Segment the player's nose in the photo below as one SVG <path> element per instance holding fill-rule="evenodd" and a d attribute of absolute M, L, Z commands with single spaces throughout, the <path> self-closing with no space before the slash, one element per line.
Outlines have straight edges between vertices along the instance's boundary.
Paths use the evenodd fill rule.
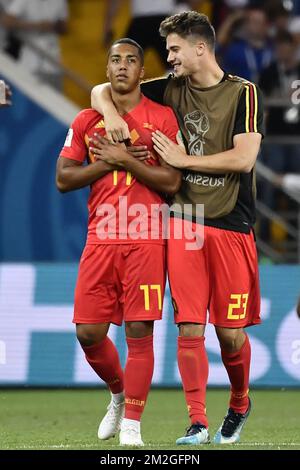
<path fill-rule="evenodd" d="M 119 64 L 119 69 L 122 70 L 127 70 L 127 64 L 126 59 L 122 60 L 121 60 Z"/>
<path fill-rule="evenodd" d="M 174 57 L 172 53 L 173 52 L 169 52 L 167 59 L 167 62 L 172 63 L 174 61 Z"/>

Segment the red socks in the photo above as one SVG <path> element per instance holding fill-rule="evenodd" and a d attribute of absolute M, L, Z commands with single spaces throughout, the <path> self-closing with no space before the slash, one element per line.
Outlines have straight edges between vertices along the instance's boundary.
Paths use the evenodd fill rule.
<path fill-rule="evenodd" d="M 228 353 L 221 349 L 222 359 L 228 374 L 231 385 L 231 391 L 230 406 L 235 412 L 244 414 L 247 410 L 249 405 L 248 393 L 249 387 L 249 377 L 251 354 L 251 346 L 247 335 L 245 335 L 245 342 L 239 351 L 232 353 Z"/>
<path fill-rule="evenodd" d="M 208 377 L 208 360 L 204 343 L 204 337 L 190 337 L 178 336 L 178 365 L 182 381 L 189 414 L 192 424 L 199 422 L 208 428 L 208 421 L 206 415 L 206 389 Z"/>
<path fill-rule="evenodd" d="M 142 338 L 127 338 L 128 352 L 128 356 L 124 375 L 121 367 L 117 350 L 111 340 L 107 337 L 98 344 L 90 346 L 82 346 L 86 356 L 87 361 L 101 379 L 107 383 L 112 393 L 121 393 L 125 387 L 125 418 L 140 421 L 150 387 L 154 368 L 153 335 Z"/>
<path fill-rule="evenodd" d="M 153 373 L 154 365 L 153 340 L 153 335 L 140 338 L 126 338 L 128 349 L 128 356 L 125 368 L 124 376 L 125 388 L 125 418 L 140 421 L 143 412 L 150 387 Z"/>
<path fill-rule="evenodd" d="M 106 336 L 100 343 L 90 346 L 82 346 L 87 360 L 90 365 L 101 379 L 106 382 L 111 392 L 115 394 L 122 392 L 124 387 L 123 380 L 123 370 L 122 370 L 117 350 L 112 341 Z"/>

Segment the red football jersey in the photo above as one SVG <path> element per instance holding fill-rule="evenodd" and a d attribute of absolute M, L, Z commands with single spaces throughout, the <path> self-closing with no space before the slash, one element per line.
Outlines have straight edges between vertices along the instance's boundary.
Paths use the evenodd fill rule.
<path fill-rule="evenodd" d="M 115 243 L 163 243 L 161 220 L 158 209 L 164 202 L 163 198 L 155 191 L 138 181 L 130 172 L 115 169 L 92 184 L 88 204 L 89 215 L 87 243 L 92 244 Z M 171 108 L 156 103 L 143 96 L 141 102 L 130 112 L 123 116 L 129 127 L 132 145 L 146 145 L 152 156 L 145 164 L 160 165 L 158 156 L 153 149 L 152 132 L 159 130 L 169 137 L 172 141 L 176 142 L 176 136 L 179 129 L 175 115 Z M 94 158 L 89 149 L 89 139 L 96 132 L 105 136 L 105 124 L 102 115 L 91 109 L 87 109 L 80 112 L 75 119 L 70 128 L 60 156 L 82 162 L 93 163 Z"/>

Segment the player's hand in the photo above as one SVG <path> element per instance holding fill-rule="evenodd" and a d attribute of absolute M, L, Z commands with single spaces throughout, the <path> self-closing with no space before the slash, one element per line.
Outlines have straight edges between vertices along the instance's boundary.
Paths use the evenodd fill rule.
<path fill-rule="evenodd" d="M 149 151 L 147 150 L 147 146 L 127 146 L 127 150 L 132 156 L 136 158 L 140 161 L 144 161 L 149 159 L 151 155 Z"/>
<path fill-rule="evenodd" d="M 184 168 L 188 157 L 183 148 L 182 145 L 177 145 L 161 132 L 156 130 L 152 135 L 152 139 L 154 144 L 154 148 L 159 155 L 170 165 L 177 168 Z"/>
<path fill-rule="evenodd" d="M 96 159 L 102 160 L 109 164 L 114 165 L 122 166 L 122 162 L 124 157 L 128 156 L 126 147 L 124 143 L 113 143 L 96 133 L 95 133 L 93 138 L 90 139 L 90 146 L 89 150 L 92 152 Z"/>
<path fill-rule="evenodd" d="M 105 116 L 105 128 L 107 137 L 110 142 L 123 142 L 130 138 L 130 132 L 127 123 L 123 119 L 118 113 L 113 113 L 109 117 Z"/>

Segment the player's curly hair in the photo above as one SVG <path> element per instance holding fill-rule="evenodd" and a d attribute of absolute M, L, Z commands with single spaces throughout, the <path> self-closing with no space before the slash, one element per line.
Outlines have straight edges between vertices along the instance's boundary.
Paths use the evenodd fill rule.
<path fill-rule="evenodd" d="M 166 38 L 170 34 L 175 33 L 181 37 L 185 39 L 191 36 L 196 36 L 200 37 L 206 41 L 209 47 L 213 50 L 215 49 L 216 39 L 215 31 L 207 16 L 203 14 L 199 13 L 195 11 L 190 11 L 184 12 L 165 18 L 160 25 L 159 33 L 162 37 Z"/>

